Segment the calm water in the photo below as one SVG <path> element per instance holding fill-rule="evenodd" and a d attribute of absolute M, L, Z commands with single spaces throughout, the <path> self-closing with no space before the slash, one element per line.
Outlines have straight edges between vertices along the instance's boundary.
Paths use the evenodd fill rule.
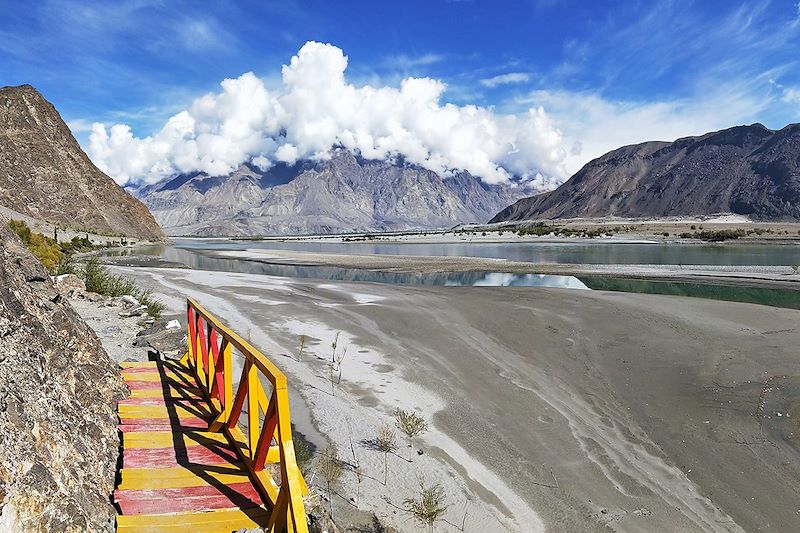
<path fill-rule="evenodd" d="M 574 276 L 534 274 L 519 274 L 496 272 L 463 272 L 420 274 L 401 272 L 386 272 L 361 269 L 352 269 L 328 266 L 277 265 L 251 260 L 214 257 L 208 254 L 209 249 L 196 247 L 189 249 L 173 246 L 169 247 L 143 247 L 132 252 L 159 255 L 167 260 L 182 263 L 194 269 L 247 273 L 287 277 L 345 281 L 376 282 L 380 283 L 455 286 L 520 286 L 589 289 L 584 283 Z M 110 251 L 109 255 L 118 255 L 119 252 Z"/>
<path fill-rule="evenodd" d="M 337 243 L 328 242 L 199 240 L 177 239 L 174 247 L 182 249 L 229 250 L 262 249 L 304 251 L 324 253 L 483 257 L 543 263 L 566 264 L 638 264 L 729 265 L 788 266 L 800 262 L 800 245 L 696 244 L 660 243 L 648 244 L 589 243 L 585 242 L 567 243 L 492 243 L 404 244 L 371 242 Z"/>
<path fill-rule="evenodd" d="M 593 277 L 581 277 L 581 281 L 590 289 L 601 290 L 695 297 L 731 301 L 754 303 L 773 306 L 800 309 L 800 291 L 795 290 L 708 284 L 704 283 L 697 283 L 628 279 Z"/>
<path fill-rule="evenodd" d="M 219 250 L 282 249 L 330 253 L 470 256 L 503 258 L 535 262 L 605 264 L 789 265 L 800 262 L 798 246 L 642 244 L 567 243 L 449 244 L 321 243 L 263 241 L 197 240 L 178 239 L 173 246 L 155 246 L 120 252 L 124 253 L 159 255 L 165 259 L 185 264 L 195 269 L 224 271 L 326 280 L 450 286 L 517 286 L 604 290 L 675 295 L 754 303 L 800 309 L 800 291 L 695 283 L 625 279 L 590 276 L 575 277 L 558 275 L 467 272 L 424 274 L 385 272 L 324 266 L 276 265 L 245 259 L 213 257 L 212 253 Z"/>

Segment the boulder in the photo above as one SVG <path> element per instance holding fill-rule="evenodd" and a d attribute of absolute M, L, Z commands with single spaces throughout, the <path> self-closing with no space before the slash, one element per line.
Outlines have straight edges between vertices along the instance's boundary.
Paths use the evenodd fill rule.
<path fill-rule="evenodd" d="M 54 284 L 59 293 L 67 297 L 76 297 L 86 292 L 86 287 L 84 281 L 74 274 L 64 274 L 59 276 L 54 277 Z"/>

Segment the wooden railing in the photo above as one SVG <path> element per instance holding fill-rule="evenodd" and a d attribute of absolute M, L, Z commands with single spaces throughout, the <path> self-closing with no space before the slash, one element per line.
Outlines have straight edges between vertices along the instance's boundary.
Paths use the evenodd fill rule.
<path fill-rule="evenodd" d="M 225 432 L 262 493 L 272 507 L 267 532 L 307 533 L 308 529 L 303 500 L 307 487 L 296 461 L 292 433 L 286 376 L 260 352 L 203 308 L 195 300 L 187 298 L 188 350 L 183 361 L 194 373 L 216 417 L 208 430 Z M 235 395 L 233 391 L 233 346 L 243 358 L 243 368 Z M 239 426 L 239 419 L 245 409 L 246 400 L 246 435 Z M 268 400 L 260 375 L 270 382 L 272 390 Z M 279 474 L 280 484 L 274 480 L 273 473 Z M 260 412 L 264 413 L 262 426 Z"/>

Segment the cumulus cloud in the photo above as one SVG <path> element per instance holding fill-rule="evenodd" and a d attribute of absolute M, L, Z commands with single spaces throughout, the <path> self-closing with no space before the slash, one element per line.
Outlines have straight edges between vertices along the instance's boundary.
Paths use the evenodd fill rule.
<path fill-rule="evenodd" d="M 728 86 L 708 91 L 693 98 L 656 101 L 613 101 L 595 93 L 538 90 L 516 100 L 524 108 L 532 105 L 545 107 L 552 119 L 563 126 L 563 143 L 567 146 L 572 146 L 564 162 L 569 173 L 574 173 L 589 161 L 621 146 L 653 140 L 670 141 L 686 136 L 697 135 L 729 127 L 733 125 L 755 122 L 758 115 L 770 105 L 772 98 L 768 93 L 759 93 L 746 83 L 741 84 L 731 83 Z"/>
<path fill-rule="evenodd" d="M 493 77 L 480 80 L 481 85 L 491 88 L 501 85 L 527 82 L 530 78 L 527 73 L 517 72 L 510 73 L 499 75 Z"/>
<path fill-rule="evenodd" d="M 562 135 L 543 108 L 534 106 L 518 114 L 499 114 L 489 108 L 472 105 L 458 106 L 440 101 L 447 85 L 431 78 L 405 78 L 398 87 L 353 86 L 345 78 L 347 58 L 339 47 L 308 41 L 282 70 L 282 83 L 274 90 L 268 90 L 263 81 L 250 72 L 222 82 L 220 91 L 199 97 L 189 108 L 171 117 L 161 130 L 145 138 L 135 137 L 129 126 L 93 124 L 87 149 L 93 161 L 120 184 L 154 182 L 176 173 L 198 170 L 214 175 L 226 174 L 248 160 L 264 169 L 278 161 L 290 163 L 303 159 L 326 159 L 332 146 L 341 146 L 372 160 L 402 156 L 408 161 L 442 174 L 465 169 L 489 183 L 507 182 L 515 176 L 541 189 L 551 188 L 566 177 L 565 161 L 568 155 Z"/>

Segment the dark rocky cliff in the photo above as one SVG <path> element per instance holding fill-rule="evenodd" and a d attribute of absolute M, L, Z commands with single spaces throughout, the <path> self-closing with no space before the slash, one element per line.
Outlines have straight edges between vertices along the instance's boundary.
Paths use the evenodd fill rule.
<path fill-rule="evenodd" d="M 126 395 L 126 389 L 116 369 L 95 335 L 56 291 L 46 271 L 4 224 L 0 224 L 0 531 L 29 532 L 90 532 L 113 531 L 115 512 L 109 498 L 114 486 L 119 443 L 117 431 L 116 402 Z"/>
<path fill-rule="evenodd" d="M 0 88 L 0 205 L 36 219 L 76 229 L 105 234 L 117 234 L 145 239 L 158 240 L 165 238 L 158 225 L 144 205 L 125 191 L 93 164 L 82 150 L 52 104 L 48 102 L 30 85 Z"/>
<path fill-rule="evenodd" d="M 623 217 L 652 217 L 710 215 L 721 213 L 743 214 L 757 220 L 800 220 L 800 124 L 789 125 L 778 131 L 771 130 L 760 124 L 736 127 L 696 137 L 688 137 L 671 142 L 649 142 L 620 148 L 591 161 L 555 191 L 520 200 L 497 214 L 491 222 L 565 218 L 618 216 Z"/>

